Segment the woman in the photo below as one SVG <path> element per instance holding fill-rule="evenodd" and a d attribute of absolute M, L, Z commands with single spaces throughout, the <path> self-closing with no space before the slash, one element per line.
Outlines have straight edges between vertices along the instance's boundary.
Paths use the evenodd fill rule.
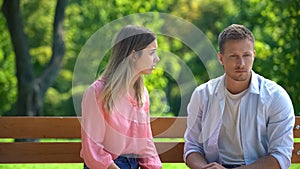
<path fill-rule="evenodd" d="M 82 128 L 81 132 L 82 138 L 82 148 L 80 154 L 85 163 L 84 168 L 95 169 L 125 169 L 129 168 L 154 169 L 160 169 L 162 166 L 154 145 L 150 124 L 149 105 L 149 99 L 148 92 L 143 83 L 142 74 L 151 74 L 155 66 L 159 59 L 156 54 L 157 42 L 155 34 L 145 28 L 131 25 L 122 28 L 118 34 L 113 45 L 110 59 L 106 68 L 99 78 L 85 91 L 82 101 Z"/>

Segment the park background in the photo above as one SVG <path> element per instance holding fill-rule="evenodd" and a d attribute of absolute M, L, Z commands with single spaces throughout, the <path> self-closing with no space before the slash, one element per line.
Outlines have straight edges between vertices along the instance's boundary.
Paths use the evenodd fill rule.
<path fill-rule="evenodd" d="M 60 0 L 56 1 L 40 0 L 0 0 L 1 10 L 0 17 L 0 116 L 76 116 L 72 96 L 80 94 L 85 90 L 85 86 L 72 89 L 72 81 L 74 66 L 81 49 L 94 32 L 112 21 L 133 14 L 151 12 L 164 13 L 176 16 L 192 23 L 205 34 L 214 47 L 218 50 L 217 39 L 218 35 L 224 28 L 233 23 L 243 24 L 253 32 L 256 39 L 255 47 L 257 55 L 253 67 L 254 71 L 276 82 L 286 89 L 292 100 L 296 115 L 300 114 L 300 62 L 300 0 L 153 0 L 145 1 L 137 0 L 133 1 L 119 0 Z M 185 111 L 182 107 L 182 98 L 188 98 L 194 88 L 185 91 L 181 91 L 175 79 L 162 69 L 157 69 L 153 74 L 145 77 L 145 82 L 150 94 L 152 116 L 185 116 Z M 204 83 L 210 78 L 204 65 L 196 54 L 180 40 L 158 34 L 158 47 L 174 54 L 182 60 L 193 72 L 197 85 Z M 74 168 L 74 165 L 0 165 L 0 168 L 18 167 L 23 168 L 41 167 L 48 168 Z M 179 78 L 185 76 L 181 66 L 174 60 L 172 65 L 160 63 L 160 67 L 170 67 Z M 103 70 L 108 58 L 106 56 L 99 66 L 99 73 Z M 171 165 L 164 164 L 164 168 L 183 168 L 185 165 Z M 83 167 L 75 164 L 79 168 Z"/>

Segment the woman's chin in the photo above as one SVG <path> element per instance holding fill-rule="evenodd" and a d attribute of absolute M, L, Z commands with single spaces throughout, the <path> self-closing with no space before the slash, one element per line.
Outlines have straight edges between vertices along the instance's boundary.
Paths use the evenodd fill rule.
<path fill-rule="evenodd" d="M 152 74 L 152 71 L 155 69 L 152 68 L 150 69 L 149 69 L 142 71 L 142 74 L 147 75 L 148 74 Z"/>

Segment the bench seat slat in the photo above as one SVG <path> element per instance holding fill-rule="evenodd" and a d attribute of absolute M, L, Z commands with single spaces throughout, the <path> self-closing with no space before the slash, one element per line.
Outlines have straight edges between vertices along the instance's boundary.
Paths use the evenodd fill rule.
<path fill-rule="evenodd" d="M 292 163 L 300 163 L 300 154 L 297 153 L 300 153 L 300 142 L 296 142 L 295 144 L 294 142 L 294 149 L 292 155 Z"/>
<path fill-rule="evenodd" d="M 80 142 L 55 142 L 51 143 L 31 142 L 19 142 L 15 143 L 0 143 L 0 163 L 79 163 L 83 162 L 79 155 L 81 144 Z M 156 142 L 155 145 L 158 151 L 161 160 L 165 163 L 183 163 L 183 150 L 184 142 Z M 297 153 L 300 149 L 300 143 L 295 143 L 295 149 L 293 152 L 292 163 L 300 163 L 300 157 Z"/>
<path fill-rule="evenodd" d="M 81 142 L 54 142 L 50 143 L 38 142 L 17 142 L 15 143 L 0 143 L 0 163 L 82 163 L 83 161 L 79 155 L 81 147 Z M 178 143 L 170 142 L 156 142 L 155 144 L 159 151 L 160 157 L 163 162 L 168 163 L 183 163 L 182 157 L 183 151 L 183 142 Z"/>

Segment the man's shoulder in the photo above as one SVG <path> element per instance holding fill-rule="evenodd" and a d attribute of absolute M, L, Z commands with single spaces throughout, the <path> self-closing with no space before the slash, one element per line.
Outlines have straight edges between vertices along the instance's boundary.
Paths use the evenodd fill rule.
<path fill-rule="evenodd" d="M 277 83 L 276 82 L 261 75 L 257 75 L 258 80 L 260 89 L 260 92 L 266 94 L 270 95 L 270 96 L 275 94 L 278 93 L 276 94 L 282 93 L 286 93 L 285 89 Z"/>
<path fill-rule="evenodd" d="M 213 93 L 220 85 L 223 80 L 224 76 L 219 76 L 219 77 L 211 79 L 208 81 L 204 83 L 199 85 L 196 89 L 198 91 L 210 91 L 208 92 Z"/>
<path fill-rule="evenodd" d="M 222 80 L 223 82 L 224 76 L 225 75 L 214 78 L 211 79 L 202 85 L 210 86 L 214 86 L 219 85 Z"/>
<path fill-rule="evenodd" d="M 259 90 L 260 99 L 263 103 L 265 105 L 269 105 L 278 108 L 278 106 L 282 108 L 283 107 L 289 107 L 292 111 L 293 107 L 292 102 L 289 95 L 285 89 L 280 85 L 276 83 L 276 82 L 269 79 L 262 77 L 264 76 L 259 76 L 258 79 L 259 79 L 259 83 L 260 91 Z"/>

